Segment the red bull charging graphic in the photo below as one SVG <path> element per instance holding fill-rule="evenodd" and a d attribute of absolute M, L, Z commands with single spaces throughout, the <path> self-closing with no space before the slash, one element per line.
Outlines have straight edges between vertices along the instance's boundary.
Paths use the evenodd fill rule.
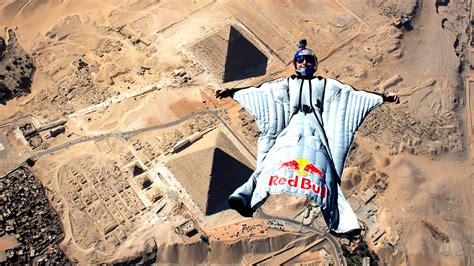
<path fill-rule="evenodd" d="M 299 158 L 290 161 L 281 163 L 279 169 L 278 167 L 279 172 L 284 172 L 281 170 L 286 170 L 284 176 L 276 175 L 270 176 L 268 185 L 271 187 L 286 186 L 294 188 L 298 188 L 303 190 L 307 190 L 308 192 L 312 192 L 318 195 L 323 199 L 326 199 L 327 193 L 327 189 L 325 185 L 319 186 L 316 182 L 317 179 L 323 181 L 323 172 L 318 168 L 307 160 L 303 158 Z M 290 175 L 286 174 L 290 172 Z"/>

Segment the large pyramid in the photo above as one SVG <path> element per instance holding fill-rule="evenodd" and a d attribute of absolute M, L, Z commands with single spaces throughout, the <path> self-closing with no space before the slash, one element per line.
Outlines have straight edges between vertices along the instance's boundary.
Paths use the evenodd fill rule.
<path fill-rule="evenodd" d="M 179 153 L 173 156 L 168 160 L 167 165 L 176 178 L 184 187 L 202 211 L 207 215 L 211 215 L 226 209 L 228 209 L 227 198 L 236 188 L 245 182 L 249 178 L 253 171 L 252 166 L 248 159 L 243 155 L 224 133 L 219 130 L 214 130 L 192 145 Z"/>

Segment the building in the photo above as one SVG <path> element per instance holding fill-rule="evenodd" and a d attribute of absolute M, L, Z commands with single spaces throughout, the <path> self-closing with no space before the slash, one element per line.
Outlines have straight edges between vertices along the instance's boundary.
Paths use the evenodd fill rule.
<path fill-rule="evenodd" d="M 377 227 L 372 230 L 370 236 L 370 238 L 372 242 L 376 242 L 379 238 L 385 234 L 385 230 L 377 226 Z"/>
<path fill-rule="evenodd" d="M 377 193 L 374 189 L 375 188 L 370 187 L 366 189 L 361 197 L 361 198 L 366 205 L 372 198 L 374 198 Z"/>

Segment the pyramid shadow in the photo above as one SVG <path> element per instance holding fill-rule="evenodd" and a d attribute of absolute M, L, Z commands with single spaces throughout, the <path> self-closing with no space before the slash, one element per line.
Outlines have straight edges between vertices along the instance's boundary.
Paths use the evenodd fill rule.
<path fill-rule="evenodd" d="M 268 62 L 268 57 L 264 54 L 248 40 L 234 27 L 230 26 L 228 49 L 225 64 L 223 82 L 227 82 L 265 75 L 266 69 Z"/>
<path fill-rule="evenodd" d="M 225 152 L 218 148 L 215 148 L 213 162 L 211 172 L 211 180 L 209 186 L 207 204 L 205 214 L 210 215 L 220 212 L 229 208 L 227 201 L 228 196 L 238 187 L 248 180 L 253 172 L 253 170 Z"/>

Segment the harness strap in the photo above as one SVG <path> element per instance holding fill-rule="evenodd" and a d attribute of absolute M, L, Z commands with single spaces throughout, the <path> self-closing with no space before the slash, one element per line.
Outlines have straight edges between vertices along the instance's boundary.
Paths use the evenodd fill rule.
<path fill-rule="evenodd" d="M 298 108 L 295 110 L 293 112 L 290 116 L 289 120 L 287 121 L 291 121 L 292 117 L 299 112 L 299 111 L 301 107 L 302 90 L 303 89 L 304 81 L 302 78 L 301 82 L 299 92 L 300 90 L 299 99 Z M 289 92 L 289 88 L 288 90 L 288 98 L 291 103 Z"/>
<path fill-rule="evenodd" d="M 325 147 L 327 152 L 330 159 L 330 162 L 334 169 L 336 169 L 334 163 L 333 158 L 331 152 L 329 148 L 329 142 L 326 134 L 324 130 L 323 122 L 322 118 L 322 114 L 324 99 L 325 90 L 326 86 L 326 79 L 324 79 L 324 83 L 322 95 L 322 103 L 318 113 L 315 110 L 315 108 L 312 108 L 313 114 L 315 117 L 320 127 L 318 127 L 319 132 L 322 137 L 321 138 L 322 141 Z M 311 81 L 309 81 L 310 87 L 310 102 L 311 106 L 313 106 L 312 97 L 312 90 Z"/>

